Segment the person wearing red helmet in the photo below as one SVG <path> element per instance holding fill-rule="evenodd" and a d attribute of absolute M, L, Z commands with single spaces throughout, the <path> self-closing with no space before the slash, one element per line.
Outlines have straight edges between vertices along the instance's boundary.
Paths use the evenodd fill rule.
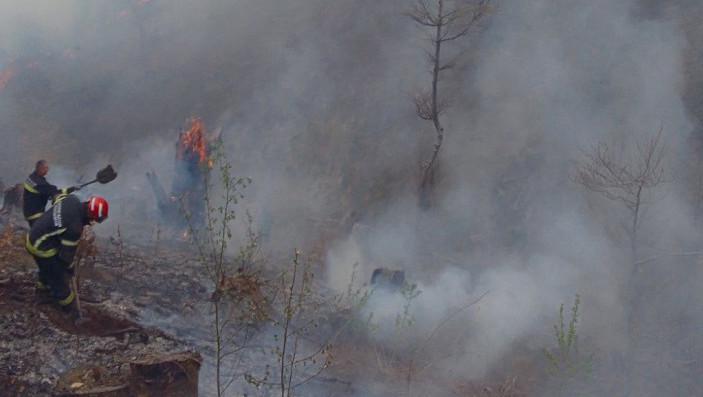
<path fill-rule="evenodd" d="M 75 292 L 71 290 L 69 279 L 75 272 L 74 259 L 77 246 L 85 226 L 96 222 L 100 223 L 108 217 L 108 203 L 104 198 L 95 196 L 82 203 L 76 195 L 69 194 L 59 198 L 50 209 L 43 213 L 33 224 L 26 237 L 25 245 L 28 252 L 33 256 L 38 268 L 37 292 L 41 299 L 46 300 L 52 299 L 57 301 L 64 312 L 70 313 L 73 319 L 77 319 L 80 315 L 75 299 Z"/>

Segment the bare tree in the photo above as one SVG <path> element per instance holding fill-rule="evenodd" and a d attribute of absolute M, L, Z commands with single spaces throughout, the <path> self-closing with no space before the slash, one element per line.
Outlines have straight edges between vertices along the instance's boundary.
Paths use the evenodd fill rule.
<path fill-rule="evenodd" d="M 634 374 L 635 356 L 638 340 L 635 336 L 642 307 L 642 301 L 639 295 L 637 272 L 638 268 L 637 255 L 637 233 L 641 224 L 643 204 L 647 204 L 643 198 L 644 190 L 654 188 L 662 184 L 670 182 L 674 179 L 666 174 L 661 163 L 665 147 L 660 142 L 664 124 L 661 124 L 658 132 L 644 142 L 637 144 L 637 155 L 633 158 L 617 159 L 606 144 L 600 143 L 589 153 L 585 153 L 588 161 L 580 167 L 574 179 L 577 183 L 610 199 L 622 203 L 628 209 L 631 219 L 627 232 L 631 245 L 631 267 L 632 277 L 628 278 L 626 290 L 628 306 L 627 328 L 630 341 L 627 345 L 625 359 L 626 366 L 623 378 L 625 395 L 629 397 Z"/>
<path fill-rule="evenodd" d="M 409 17 L 428 31 L 432 45 L 427 54 L 429 61 L 432 66 L 432 78 L 431 89 L 418 92 L 414 97 L 417 114 L 421 119 L 433 122 L 436 135 L 434 147 L 429 159 L 422 165 L 422 177 L 419 188 L 419 203 L 421 208 L 429 208 L 431 204 L 431 197 L 436 185 L 436 176 L 438 165 L 438 156 L 444 137 L 444 130 L 439 117 L 446 111 L 450 104 L 448 100 L 439 96 L 439 78 L 442 71 L 453 68 L 456 64 L 458 56 L 444 61 L 441 50 L 444 44 L 466 36 L 475 23 L 485 16 L 490 9 L 490 0 L 416 0 L 414 7 L 411 11 L 407 13 Z"/>
<path fill-rule="evenodd" d="M 631 216 L 631 222 L 627 229 L 631 244 L 631 253 L 634 272 L 637 258 L 637 233 L 640 227 L 643 207 L 646 203 L 643 198 L 644 191 L 672 181 L 673 177 L 666 174 L 661 163 L 665 145 L 660 143 L 663 127 L 662 123 L 657 133 L 642 143 L 637 144 L 637 154 L 636 158 L 616 159 L 606 143 L 599 143 L 590 153 L 585 153 L 587 160 L 578 170 L 574 180 L 581 185 L 592 191 L 599 193 L 607 198 L 624 204 Z"/>

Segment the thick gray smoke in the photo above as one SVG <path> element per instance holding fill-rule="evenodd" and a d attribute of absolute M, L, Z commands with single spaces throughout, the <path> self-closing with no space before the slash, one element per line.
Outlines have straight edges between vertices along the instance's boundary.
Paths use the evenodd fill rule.
<path fill-rule="evenodd" d="M 24 178 L 38 158 L 47 158 L 53 165 L 50 181 L 70 186 L 112 162 L 120 177 L 109 185 L 95 185 L 80 194 L 103 194 L 111 201 L 111 223 L 102 225 L 102 233 L 112 233 L 119 226 L 127 239 L 149 237 L 160 220 L 145 171 L 156 171 L 168 189 L 173 176 L 174 143 L 189 117 L 202 117 L 209 132 L 221 131 L 225 154 L 236 175 L 254 178 L 243 204 L 257 218 L 270 218 L 267 249 L 291 255 L 294 248 L 325 248 L 326 281 L 334 290 L 345 291 L 358 263 L 355 287 L 365 288 L 374 267 L 400 268 L 421 292 L 408 306 L 414 324 L 401 331 L 407 346 L 427 345 L 440 350 L 439 341 L 453 340 L 452 354 L 433 363 L 460 378 L 478 379 L 492 375 L 519 342 L 535 348 L 553 343 L 551 329 L 560 303 L 570 304 L 577 292 L 583 298 L 579 335 L 598 353 L 622 350 L 626 332 L 623 292 L 628 276 L 627 211 L 619 204 L 587 192 L 570 180 L 586 152 L 600 141 L 623 150 L 623 159 L 636 154 L 636 145 L 663 127 L 666 169 L 679 181 L 692 179 L 680 165 L 693 124 L 682 101 L 685 36 L 677 24 L 677 8 L 660 9 L 654 17 L 638 13 L 637 1 L 564 2 L 560 1 L 496 2 L 496 8 L 466 39 L 445 49 L 464 52 L 457 67 L 443 74 L 439 90 L 451 94 L 453 106 L 443 117 L 445 136 L 437 207 L 425 215 L 416 211 L 416 177 L 431 148 L 432 125 L 417 118 L 409 93 L 430 83 L 424 32 L 404 15 L 412 1 L 235 0 L 94 2 L 89 0 L 0 1 L 0 175 L 7 184 Z M 692 248 L 699 237 L 684 186 L 674 183 L 647 191 L 641 233 L 643 258 Z M 366 308 L 378 326 L 372 336 L 381 344 L 399 340 L 395 320 L 408 301 L 400 295 L 375 292 Z M 673 300 L 659 309 L 676 311 L 684 303 Z"/>
<path fill-rule="evenodd" d="M 423 292 L 411 306 L 417 324 L 405 333 L 410 347 L 427 343 L 434 329 L 446 319 L 453 320 L 442 327 L 450 334 L 468 333 L 463 350 L 446 360 L 447 368 L 462 368 L 458 377 L 483 378 L 515 347 L 515 342 L 546 346 L 554 342 L 551 326 L 560 302 L 569 306 L 577 292 L 583 297 L 581 336 L 592 342 L 591 348 L 606 355 L 625 349 L 626 317 L 623 298 L 627 279 L 627 238 L 622 227 L 630 221 L 624 207 L 596 195 L 587 195 L 570 179 L 586 152 L 600 141 L 617 150 L 625 146 L 624 159 L 637 157 L 636 147 L 662 127 L 666 148 L 664 166 L 669 175 L 688 178 L 678 165 L 693 126 L 682 101 L 684 36 L 675 22 L 675 10 L 650 21 L 634 14 L 634 2 L 598 2 L 584 3 L 539 1 L 503 4 L 480 38 L 472 76 L 451 76 L 464 83 L 463 98 L 444 119 L 447 133 L 443 170 L 446 174 L 442 206 L 434 215 L 439 219 L 430 233 L 441 237 L 420 249 L 435 251 L 432 281 L 414 280 Z M 693 247 L 700 235 L 695 229 L 691 209 L 676 192 L 676 184 L 647 191 L 644 198 L 641 257 L 658 255 Z M 416 236 L 415 220 L 394 224 L 392 234 L 382 221 L 368 232 L 366 245 L 354 234 L 328 256 L 335 278 L 349 269 L 343 264 L 356 259 L 369 268 L 380 265 L 399 266 L 395 258 L 412 252 L 413 247 L 382 242 L 427 240 L 427 236 Z M 387 344 L 398 337 L 397 315 L 403 311 L 408 300 L 375 294 L 369 307 L 385 325 L 377 336 Z M 488 293 L 461 316 L 452 317 L 453 310 L 483 294 Z M 669 303 L 668 311 L 685 312 L 686 302 Z M 387 251 L 365 252 L 377 242 Z M 695 274 L 685 269 L 669 269 L 686 277 Z M 390 211 L 407 214 L 407 207 L 391 207 Z M 411 261 L 406 261 L 405 269 L 417 275 Z M 678 285 L 663 285 L 663 289 L 677 289 Z"/>

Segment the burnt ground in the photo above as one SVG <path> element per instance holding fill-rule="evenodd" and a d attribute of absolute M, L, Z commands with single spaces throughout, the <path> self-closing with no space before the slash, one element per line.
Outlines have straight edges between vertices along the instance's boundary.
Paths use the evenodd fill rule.
<path fill-rule="evenodd" d="M 144 324 L 137 316 L 140 305 L 150 305 L 159 299 L 151 292 L 142 294 L 136 300 L 130 297 L 137 286 L 128 286 L 126 279 L 121 278 L 120 273 L 141 266 L 141 261 L 131 261 L 129 265 L 122 268 L 116 267 L 113 257 L 116 252 L 98 251 L 90 264 L 81 266 L 79 294 L 83 318 L 77 325 L 54 304 L 40 303 L 34 292 L 36 269 L 31 257 L 23 248 L 24 229 L 4 228 L 0 238 L 0 356 L 0 390 L 10 396 L 38 396 L 71 395 L 99 390 L 119 389 L 129 384 L 134 374 L 130 374 L 139 362 L 177 357 L 184 354 L 198 358 L 197 350 L 179 338 L 162 330 Z M 125 261 L 132 260 L 124 256 Z"/>
<path fill-rule="evenodd" d="M 150 383 L 141 381 L 139 370 L 149 363 L 173 362 L 179 371 L 187 368 L 200 377 L 182 377 L 187 387 L 183 388 L 169 368 L 161 371 L 163 380 L 175 383 L 179 390 L 206 396 L 216 395 L 213 389 L 212 293 L 196 254 L 182 238 L 174 236 L 142 245 L 127 243 L 113 237 L 96 239 L 79 267 L 80 282 L 79 295 L 85 319 L 77 326 L 53 304 L 40 304 L 34 293 L 36 266 L 23 248 L 24 229 L 0 225 L 0 391 L 2 396 L 77 396 L 81 395 L 152 396 L 162 395 L 165 385 L 155 391 L 135 393 L 137 386 Z M 333 358 L 328 369 L 299 390 L 298 396 L 355 396 L 433 395 L 466 396 L 592 395 L 623 395 L 622 358 L 609 352 L 588 351 L 589 340 L 580 341 L 585 353 L 593 356 L 593 369 L 588 381 L 564 383 L 571 394 L 555 391 L 545 370 L 546 362 L 540 351 L 541 345 L 531 347 L 517 340 L 512 353 L 498 369 L 481 381 L 466 380 L 444 371 L 421 367 L 417 357 L 408 360 L 372 343 L 361 335 L 345 334 L 333 343 Z M 666 259 L 666 267 L 651 261 L 641 271 L 644 294 L 637 318 L 631 389 L 636 395 L 701 395 L 700 374 L 703 368 L 699 330 L 691 328 L 700 312 L 699 301 L 686 295 L 700 288 L 703 277 L 678 278 L 667 270 L 674 266 L 700 266 L 701 260 L 682 257 Z M 271 359 L 271 352 L 249 348 L 242 356 L 240 373 L 253 372 L 258 364 Z M 255 387 L 240 376 L 226 395 L 264 396 L 270 394 Z M 333 308 L 322 315 L 321 328 L 334 329 L 337 317 L 344 323 L 346 313 Z M 273 336 L 257 326 L 250 329 L 259 339 L 252 338 L 249 343 L 262 345 Z M 675 310 L 659 308 L 675 297 L 691 303 Z M 254 292 L 253 284 L 236 284 L 238 290 Z M 561 391 L 565 386 L 561 383 L 555 386 Z"/>
<path fill-rule="evenodd" d="M 183 239 L 177 237 L 147 246 L 131 245 L 115 239 L 95 239 L 79 267 L 79 296 L 84 317 L 77 325 L 54 304 L 41 304 L 34 293 L 36 268 L 30 255 L 24 250 L 23 241 L 26 229 L 4 225 L 0 226 L 0 377 L 2 395 L 21 396 L 138 395 L 142 396 L 163 395 L 163 388 L 147 395 L 135 393 L 135 367 L 145 361 L 176 361 L 182 370 L 184 361 L 200 369 L 199 379 L 185 383 L 198 389 L 201 396 L 215 395 L 213 388 L 213 369 L 207 358 L 212 357 L 211 330 L 208 325 L 212 294 L 194 253 Z M 379 348 L 354 346 L 353 342 L 337 344 L 334 362 L 336 366 L 298 391 L 308 395 L 353 396 L 388 395 L 388 387 L 404 395 L 405 389 L 402 363 L 383 369 L 374 368 L 370 377 L 368 364 L 377 360 Z M 516 377 L 502 377 L 492 382 L 459 382 L 445 379 L 439 374 L 432 374 L 434 382 L 458 395 L 495 396 L 523 396 L 525 386 L 516 384 Z M 240 379 L 226 395 L 268 395 Z M 267 353 L 252 351 L 248 359 L 256 363 Z M 360 383 L 352 379 L 371 379 Z M 204 357 L 197 365 L 191 363 Z"/>

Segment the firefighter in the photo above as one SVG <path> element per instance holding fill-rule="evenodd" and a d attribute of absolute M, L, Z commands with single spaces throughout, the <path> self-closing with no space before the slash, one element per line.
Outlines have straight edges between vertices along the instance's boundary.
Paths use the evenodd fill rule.
<path fill-rule="evenodd" d="M 23 206 L 23 213 L 31 228 L 34 222 L 44 213 L 48 200 L 53 200 L 58 196 L 62 194 L 69 194 L 81 188 L 77 186 L 61 189 L 47 182 L 45 178 L 49 170 L 49 166 L 47 161 L 42 159 L 35 164 L 35 170 L 27 178 L 24 183 Z"/>
<path fill-rule="evenodd" d="M 108 217 L 108 203 L 104 198 L 95 196 L 82 203 L 76 195 L 69 194 L 59 198 L 52 207 L 36 219 L 26 237 L 26 249 L 34 258 L 39 270 L 36 291 L 41 302 L 46 302 L 57 299 L 62 310 L 70 314 L 75 321 L 80 315 L 75 298 L 75 291 L 71 290 L 69 280 L 75 273 L 74 255 L 84 227 L 95 222 L 100 223 Z"/>

